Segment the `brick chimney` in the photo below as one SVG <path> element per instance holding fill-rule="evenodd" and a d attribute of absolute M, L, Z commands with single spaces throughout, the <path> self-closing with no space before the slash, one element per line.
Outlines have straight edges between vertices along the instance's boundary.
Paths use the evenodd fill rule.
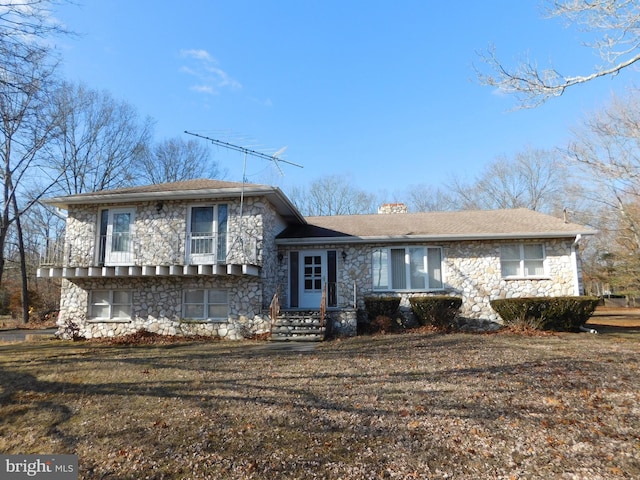
<path fill-rule="evenodd" d="M 406 204 L 402 203 L 388 203 L 381 205 L 378 209 L 378 214 L 393 214 L 408 213 L 408 208 Z"/>

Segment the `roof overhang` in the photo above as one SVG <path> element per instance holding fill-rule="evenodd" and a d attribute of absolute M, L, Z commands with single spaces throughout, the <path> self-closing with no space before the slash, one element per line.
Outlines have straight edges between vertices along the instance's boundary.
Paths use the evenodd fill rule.
<path fill-rule="evenodd" d="M 593 235 L 598 232 L 591 230 L 583 230 L 585 231 L 567 232 L 547 232 L 543 233 L 531 232 L 500 234 L 487 234 L 443 235 L 409 235 L 387 236 L 352 236 L 285 238 L 276 238 L 276 244 L 284 246 L 306 246 L 324 244 L 339 244 L 343 245 L 350 244 L 363 244 L 384 243 L 389 244 L 439 242 L 470 241 L 495 240 L 523 240 L 546 239 L 574 239 L 578 236 Z"/>
<path fill-rule="evenodd" d="M 181 190 L 150 192 L 99 192 L 92 194 L 87 194 L 53 197 L 43 200 L 43 203 L 68 210 L 70 206 L 81 205 L 116 204 L 127 204 L 139 202 L 150 202 L 184 200 L 213 200 L 234 197 L 266 197 L 284 219 L 290 222 L 306 223 L 305 219 L 279 188 L 261 185 L 251 185 L 241 187 Z"/>

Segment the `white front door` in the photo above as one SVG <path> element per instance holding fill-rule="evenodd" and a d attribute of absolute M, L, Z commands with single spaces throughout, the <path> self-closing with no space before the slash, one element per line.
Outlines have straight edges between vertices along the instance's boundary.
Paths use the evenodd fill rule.
<path fill-rule="evenodd" d="M 105 243 L 105 265 L 129 265 L 133 263 L 133 234 L 134 216 L 135 210 L 131 208 L 124 208 L 120 209 L 110 209 L 108 212 L 108 219 Z"/>
<path fill-rule="evenodd" d="M 300 255 L 299 272 L 299 308 L 308 308 L 319 309 L 321 304 L 322 296 L 322 291 L 326 282 L 326 257 L 326 251 L 302 251 Z"/>

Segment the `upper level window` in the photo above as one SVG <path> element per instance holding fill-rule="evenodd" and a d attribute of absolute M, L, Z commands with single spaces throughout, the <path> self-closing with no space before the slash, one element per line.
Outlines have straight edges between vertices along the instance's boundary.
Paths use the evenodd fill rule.
<path fill-rule="evenodd" d="M 188 250 L 189 259 L 188 263 L 193 264 L 224 263 L 226 258 L 227 250 L 227 228 L 228 208 L 226 204 L 216 204 L 218 205 L 198 206 L 193 206 L 190 210 L 188 230 Z"/>
<path fill-rule="evenodd" d="M 128 265 L 132 264 L 134 260 L 133 256 L 135 208 L 114 208 L 101 210 L 100 214 L 98 260 L 100 265 Z"/>
<path fill-rule="evenodd" d="M 544 264 L 545 254 L 543 244 L 537 243 L 531 244 L 517 244 L 503 245 L 501 248 L 501 269 L 503 277 L 522 277 L 545 276 Z"/>
<path fill-rule="evenodd" d="M 439 289 L 443 288 L 442 267 L 442 249 L 438 247 L 407 246 L 409 247 L 380 248 L 373 251 L 373 290 L 428 290 Z"/>

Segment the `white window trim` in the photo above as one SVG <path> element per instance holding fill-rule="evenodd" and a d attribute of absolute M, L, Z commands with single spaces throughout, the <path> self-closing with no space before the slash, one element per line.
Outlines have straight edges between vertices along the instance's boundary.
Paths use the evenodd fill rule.
<path fill-rule="evenodd" d="M 135 229 L 137 209 L 135 206 L 126 206 L 122 207 L 111 207 L 99 209 L 97 221 L 94 255 L 96 264 L 104 262 L 104 264 L 109 266 L 130 265 L 135 260 L 133 247 L 135 239 Z M 129 237 L 129 252 L 121 257 L 123 261 L 118 262 L 109 257 L 113 256 L 109 242 L 113 235 L 113 215 L 119 213 L 127 213 L 131 214 Z M 107 212 L 107 221 L 106 230 L 103 235 L 101 228 L 101 224 L 103 212 Z"/>
<path fill-rule="evenodd" d="M 372 284 L 372 290 L 376 292 L 431 292 L 444 291 L 446 283 L 444 263 L 444 250 L 442 246 L 419 245 L 395 245 L 373 248 L 371 252 L 372 258 L 376 251 L 383 250 L 387 252 L 387 288 L 377 288 Z M 425 282 L 426 288 L 422 289 L 411 288 L 401 289 L 394 289 L 392 286 L 393 280 L 391 277 L 392 268 L 391 261 L 391 250 L 398 249 L 405 249 L 405 259 L 409 254 L 409 248 L 424 248 L 424 253 L 423 258 L 425 270 Z M 428 263 L 428 255 L 429 249 L 436 249 L 440 251 L 440 273 L 441 277 L 440 281 L 441 285 L 437 287 L 433 287 L 429 286 Z M 408 281 L 410 274 L 409 265 L 405 263 L 406 267 L 405 273 Z M 372 263 L 371 269 L 372 275 L 372 282 L 374 276 Z"/>
<path fill-rule="evenodd" d="M 182 290 L 182 306 L 181 311 L 183 319 L 189 322 L 199 322 L 222 323 L 228 322 L 229 316 L 229 291 L 225 288 L 187 288 Z M 209 291 L 225 291 L 227 295 L 227 315 L 224 317 L 188 317 L 186 314 L 186 306 L 187 304 L 185 300 L 187 291 L 197 291 L 202 289 L 205 293 L 204 304 L 203 306 L 204 312 L 208 312 L 210 304 L 209 301 Z"/>
<path fill-rule="evenodd" d="M 90 323 L 102 323 L 106 322 L 113 323 L 127 323 L 132 321 L 133 311 L 133 296 L 131 290 L 100 289 L 99 289 L 89 291 L 89 299 L 87 321 Z M 113 317 L 113 295 L 115 291 L 120 292 L 125 291 L 130 294 L 130 301 L 129 305 L 130 309 L 130 313 L 128 317 Z M 93 305 L 93 296 L 95 292 L 109 292 L 109 317 L 90 317 Z"/>
<path fill-rule="evenodd" d="M 533 280 L 540 279 L 544 280 L 550 278 L 545 244 L 542 242 L 523 242 L 521 243 L 514 243 L 504 244 L 500 246 L 500 258 L 499 256 L 500 263 L 501 277 L 506 280 Z M 540 275 L 525 275 L 525 271 L 524 264 L 525 260 L 524 255 L 524 249 L 525 245 L 542 245 L 542 261 L 544 273 Z M 508 246 L 518 246 L 520 252 L 519 267 L 518 269 L 521 274 L 515 275 L 504 275 L 502 269 L 502 248 Z"/>
<path fill-rule="evenodd" d="M 210 255 L 214 257 L 217 264 L 226 263 L 226 258 L 229 253 L 229 219 L 230 208 L 228 203 L 224 202 L 217 203 L 198 203 L 189 205 L 187 217 L 186 232 L 185 258 L 186 264 L 198 264 L 199 262 L 193 263 L 192 259 L 200 254 L 192 254 L 191 249 L 191 241 L 192 213 L 194 208 L 207 207 L 211 207 L 214 209 L 212 230 L 212 234 L 214 237 L 214 252 Z M 227 227 L 225 239 L 225 243 L 226 249 L 225 254 L 225 258 L 222 259 L 218 258 L 218 253 L 217 249 L 219 232 L 219 206 L 225 205 L 227 209 Z"/>

